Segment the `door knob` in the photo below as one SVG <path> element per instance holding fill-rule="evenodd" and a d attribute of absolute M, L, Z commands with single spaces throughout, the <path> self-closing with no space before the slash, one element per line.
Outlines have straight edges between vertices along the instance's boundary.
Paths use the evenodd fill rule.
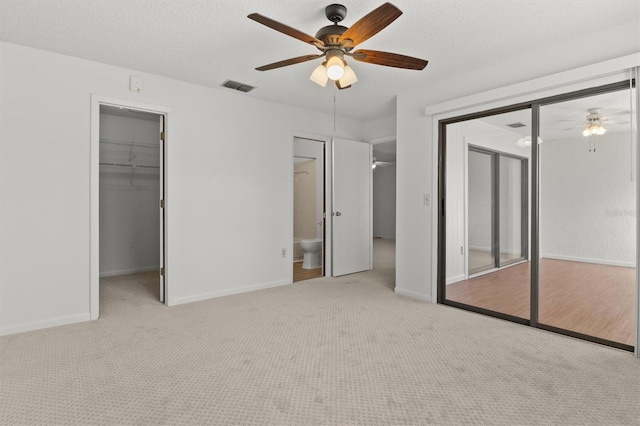
<path fill-rule="evenodd" d="M 335 216 L 341 216 L 341 212 L 340 211 L 336 211 L 338 212 L 335 212 Z"/>

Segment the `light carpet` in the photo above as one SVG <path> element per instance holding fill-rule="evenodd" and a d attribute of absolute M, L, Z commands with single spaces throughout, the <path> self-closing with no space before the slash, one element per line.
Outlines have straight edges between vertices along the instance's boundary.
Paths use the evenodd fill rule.
<path fill-rule="evenodd" d="M 145 285 L 145 273 L 131 280 L 113 279 L 102 281 L 101 316 L 100 320 L 0 338 L 0 424 L 58 424 L 373 425 L 472 424 L 640 424 L 640 361 L 629 353 L 452 308 L 397 296 L 393 292 L 393 242 L 376 240 L 376 270 L 335 279 L 321 278 L 280 287 L 168 308 L 157 302 L 156 286 Z"/>

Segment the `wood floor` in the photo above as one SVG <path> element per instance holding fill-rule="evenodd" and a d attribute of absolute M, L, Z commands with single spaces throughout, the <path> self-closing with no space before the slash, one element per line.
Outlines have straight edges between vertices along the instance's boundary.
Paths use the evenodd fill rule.
<path fill-rule="evenodd" d="M 302 269 L 302 261 L 293 261 L 293 282 L 295 282 L 309 279 L 316 278 L 323 276 L 322 272 L 322 268 L 312 269 Z"/>
<path fill-rule="evenodd" d="M 635 268 L 613 266 L 549 259 L 541 259 L 540 274 L 539 323 L 589 335 L 633 346 L 635 325 Z M 446 299 L 524 318 L 529 320 L 530 292 L 530 263 L 526 262 L 508 268 L 447 286 Z"/>

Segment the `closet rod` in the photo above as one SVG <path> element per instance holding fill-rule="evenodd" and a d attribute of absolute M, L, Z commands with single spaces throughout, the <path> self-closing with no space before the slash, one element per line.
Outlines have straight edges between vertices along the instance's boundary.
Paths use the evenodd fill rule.
<path fill-rule="evenodd" d="M 132 164 L 111 163 L 106 163 L 100 162 L 99 165 L 104 166 L 117 167 L 130 168 L 143 168 L 158 169 L 161 167 L 157 166 L 150 165 Z"/>
<path fill-rule="evenodd" d="M 118 145 L 129 146 L 134 145 L 132 146 L 141 147 L 159 149 L 159 144 L 160 143 L 156 144 L 141 142 L 132 141 L 104 138 L 100 138 L 100 142 L 103 143 Z"/>

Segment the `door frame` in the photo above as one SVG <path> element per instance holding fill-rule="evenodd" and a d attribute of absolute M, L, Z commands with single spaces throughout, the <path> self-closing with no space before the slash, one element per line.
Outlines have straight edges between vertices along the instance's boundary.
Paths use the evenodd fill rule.
<path fill-rule="evenodd" d="M 125 99 L 120 99 L 92 94 L 90 112 L 90 242 L 90 285 L 89 289 L 90 301 L 90 319 L 95 320 L 99 318 L 99 262 L 100 258 L 99 251 L 99 197 L 100 193 L 99 184 L 99 163 L 100 151 L 99 147 L 100 131 L 100 106 L 104 105 L 120 107 L 152 113 L 164 116 L 165 144 L 168 139 L 169 128 L 168 124 L 170 108 L 163 106 L 153 105 Z M 164 254 L 164 266 L 165 271 L 164 280 L 164 305 L 170 305 L 170 293 L 168 289 L 168 270 L 167 263 L 168 257 L 167 232 L 168 228 L 167 221 L 167 182 L 168 174 L 166 164 L 166 153 L 164 143 L 161 147 L 161 177 L 164 190 L 165 207 L 161 219 L 164 230 L 160 252 Z"/>

